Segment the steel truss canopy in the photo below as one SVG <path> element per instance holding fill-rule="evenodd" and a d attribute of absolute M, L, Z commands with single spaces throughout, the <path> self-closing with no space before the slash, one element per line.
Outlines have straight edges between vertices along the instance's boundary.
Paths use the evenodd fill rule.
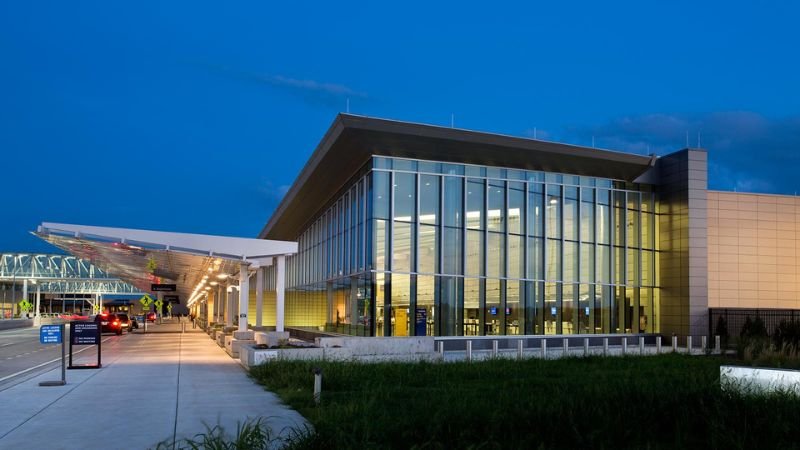
<path fill-rule="evenodd" d="M 73 255 L 91 262 L 145 292 L 150 292 L 152 284 L 174 284 L 183 304 L 196 298 L 213 285 L 237 279 L 242 265 L 253 269 L 272 264 L 272 257 L 297 253 L 298 246 L 296 242 L 131 229 L 53 223 L 43 222 L 34 234 Z"/>
<path fill-rule="evenodd" d="M 88 261 L 68 255 L 41 254 L 8 253 L 0 255 L 0 282 L 9 282 L 16 283 L 28 280 L 31 284 L 36 285 L 39 291 L 43 293 L 66 294 L 128 294 L 132 295 L 141 294 L 140 290 L 129 284 L 124 282 Z"/>

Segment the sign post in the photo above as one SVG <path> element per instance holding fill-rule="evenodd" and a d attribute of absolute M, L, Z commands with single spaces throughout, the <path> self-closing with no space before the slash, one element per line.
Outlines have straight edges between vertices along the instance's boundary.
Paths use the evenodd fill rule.
<path fill-rule="evenodd" d="M 101 368 L 101 325 L 96 322 L 70 322 L 70 330 L 71 328 L 70 337 L 69 364 L 69 369 L 92 369 Z M 73 365 L 73 345 L 97 345 L 97 365 Z"/>
<path fill-rule="evenodd" d="M 153 302 L 153 299 L 149 295 L 145 294 L 145 295 L 141 297 L 139 301 L 142 305 L 144 314 L 143 327 L 143 331 L 146 335 L 147 327 L 147 313 L 149 312 L 150 306 Z"/>
<path fill-rule="evenodd" d="M 53 381 L 44 381 L 39 383 L 40 386 L 62 386 L 66 384 L 65 375 L 65 344 L 63 336 L 65 329 L 64 323 L 59 325 L 45 325 L 40 327 L 40 344 L 61 344 L 61 380 Z"/>

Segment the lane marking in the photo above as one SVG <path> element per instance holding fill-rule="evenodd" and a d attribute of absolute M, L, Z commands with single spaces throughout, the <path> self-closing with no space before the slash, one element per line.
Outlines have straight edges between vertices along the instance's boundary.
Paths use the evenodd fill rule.
<path fill-rule="evenodd" d="M 15 344 L 15 342 L 12 342 L 8 343 L 0 345 L 0 347 L 4 347 L 9 346 Z"/>
<path fill-rule="evenodd" d="M 44 366 L 61 360 L 61 357 L 60 357 L 35 366 L 34 366 L 0 378 L 0 383 L 11 378 L 18 376 Z M 90 347 L 86 347 L 75 352 L 73 352 L 73 355 L 77 354 L 95 347 L 93 346 Z M 100 342 L 104 343 L 113 338 L 114 337 L 109 337 Z M 21 356 L 23 355 L 18 355 L 14 358 Z M 66 355 L 65 358 L 69 358 Z M 5 359 L 11 359 L 10 357 Z"/>

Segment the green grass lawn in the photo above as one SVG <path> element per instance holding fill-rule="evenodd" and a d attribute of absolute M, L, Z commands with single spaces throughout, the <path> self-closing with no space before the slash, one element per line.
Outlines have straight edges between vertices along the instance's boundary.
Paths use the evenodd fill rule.
<path fill-rule="evenodd" d="M 254 368 L 250 374 L 268 389 L 277 392 L 287 404 L 301 412 L 314 426 L 317 433 L 297 443 L 300 448 L 332 449 L 337 448 L 572 448 L 686 448 L 755 449 L 800 447 L 800 397 L 779 395 L 746 396 L 722 391 L 719 386 L 719 358 L 663 355 L 655 357 L 589 358 L 544 361 L 536 359 L 522 361 L 500 360 L 472 363 L 385 363 L 377 364 L 276 361 Z M 313 367 L 322 367 L 324 375 L 322 405 L 313 405 Z"/>

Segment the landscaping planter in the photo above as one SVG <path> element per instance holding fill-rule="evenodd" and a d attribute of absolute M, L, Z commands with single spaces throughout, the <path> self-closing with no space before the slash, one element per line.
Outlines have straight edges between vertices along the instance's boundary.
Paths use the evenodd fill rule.
<path fill-rule="evenodd" d="M 794 392 L 800 395 L 800 371 L 796 370 L 753 367 L 729 366 L 720 366 L 720 380 L 724 388 L 729 389 L 731 388 L 747 392 L 765 392 L 788 391 Z"/>

